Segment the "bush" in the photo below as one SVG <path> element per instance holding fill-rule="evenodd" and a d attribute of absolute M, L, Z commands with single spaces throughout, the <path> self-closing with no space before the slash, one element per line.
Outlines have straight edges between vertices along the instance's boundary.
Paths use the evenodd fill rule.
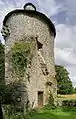
<path fill-rule="evenodd" d="M 50 90 L 49 97 L 48 103 L 50 106 L 54 106 L 54 100 L 53 95 Z"/>
<path fill-rule="evenodd" d="M 76 107 L 76 100 L 63 100 L 62 102 L 62 106 L 72 107 Z"/>
<path fill-rule="evenodd" d="M 45 110 L 49 110 L 56 109 L 56 106 L 54 105 L 48 104 L 44 106 L 43 109 Z"/>
<path fill-rule="evenodd" d="M 38 109 L 30 109 L 26 114 L 27 119 L 38 113 Z"/>
<path fill-rule="evenodd" d="M 48 110 L 55 109 L 56 107 L 54 103 L 54 100 L 52 92 L 50 91 L 49 95 L 48 104 L 43 107 L 43 109 Z"/>
<path fill-rule="evenodd" d="M 38 113 L 38 110 L 36 109 L 31 109 L 27 112 L 26 113 L 22 112 L 16 112 L 12 107 L 8 105 L 9 106 L 4 106 L 6 107 L 5 110 L 5 117 L 4 115 L 5 119 L 29 119 L 34 115 Z M 11 111 L 11 109 L 12 109 L 12 110 Z"/>

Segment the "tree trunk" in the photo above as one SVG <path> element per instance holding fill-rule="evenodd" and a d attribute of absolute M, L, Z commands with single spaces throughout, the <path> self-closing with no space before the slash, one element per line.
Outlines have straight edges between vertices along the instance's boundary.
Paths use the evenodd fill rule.
<path fill-rule="evenodd" d="M 1 104 L 0 102 L 0 119 L 3 119 L 3 114 Z"/>

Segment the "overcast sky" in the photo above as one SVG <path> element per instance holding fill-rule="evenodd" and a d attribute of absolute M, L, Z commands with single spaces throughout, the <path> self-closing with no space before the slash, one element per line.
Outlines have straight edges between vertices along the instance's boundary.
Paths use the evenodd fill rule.
<path fill-rule="evenodd" d="M 55 63 L 58 64 L 62 65 L 66 67 L 69 73 L 69 75 L 72 81 L 74 86 L 76 86 L 76 0 L 0 0 L 0 31 L 2 27 L 2 22 L 4 18 L 5 15 L 12 10 L 19 8 L 23 8 L 24 4 L 28 2 L 31 2 L 36 6 L 37 10 L 38 11 L 39 11 L 45 14 L 51 19 L 55 26 L 56 30 L 55 47 Z M 3 43 L 4 43 L 4 41 L 1 35 L 1 32 L 0 34 L 0 38 Z"/>

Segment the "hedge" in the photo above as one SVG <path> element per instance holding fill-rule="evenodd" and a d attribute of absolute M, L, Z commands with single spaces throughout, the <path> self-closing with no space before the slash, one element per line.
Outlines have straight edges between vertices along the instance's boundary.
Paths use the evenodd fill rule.
<path fill-rule="evenodd" d="M 76 100 L 63 100 L 62 102 L 62 106 L 72 107 L 76 107 Z"/>

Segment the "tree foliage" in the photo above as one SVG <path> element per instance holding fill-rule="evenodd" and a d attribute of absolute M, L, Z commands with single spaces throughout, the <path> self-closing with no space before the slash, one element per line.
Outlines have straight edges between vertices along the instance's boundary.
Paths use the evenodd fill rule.
<path fill-rule="evenodd" d="M 4 62 L 5 62 L 4 59 L 4 44 L 3 46 L 0 42 L 0 118 L 3 119 L 2 107 L 1 106 L 2 97 L 2 93 L 4 85 L 4 80 L 5 74 L 4 76 L 5 72 L 5 68 L 4 65 L 5 67 Z"/>
<path fill-rule="evenodd" d="M 69 94 L 73 93 L 73 88 L 71 80 L 70 80 L 68 71 L 62 66 L 58 65 L 55 66 L 56 74 L 57 85 L 58 91 L 57 89 L 58 93 L 63 94 Z"/>
<path fill-rule="evenodd" d="M 2 99 L 2 95 L 4 94 L 5 84 L 4 86 L 5 80 L 4 82 L 5 78 L 5 66 L 4 62 L 5 64 L 4 57 L 4 46 L 1 42 L 0 45 L 0 103 Z"/>
<path fill-rule="evenodd" d="M 4 49 L 4 45 L 0 43 L 0 103 L 3 104 L 10 104 L 14 103 L 14 105 L 17 101 L 17 99 L 21 94 L 20 90 L 17 89 L 22 88 L 20 86 L 20 82 L 15 81 L 14 83 L 11 83 L 7 85 L 5 85 L 5 60 Z"/>
<path fill-rule="evenodd" d="M 5 64 L 4 57 L 4 44 L 3 46 L 0 42 L 0 84 L 3 84 L 4 83 L 4 79 L 5 75 L 4 76 L 5 72 L 5 66 L 4 62 Z"/>
<path fill-rule="evenodd" d="M 76 94 L 76 86 L 73 90 L 73 93 Z"/>
<path fill-rule="evenodd" d="M 4 49 L 4 45 L 0 44 L 0 104 L 14 104 L 15 108 L 17 106 L 18 108 L 19 104 L 19 100 L 20 102 L 22 98 L 22 94 L 23 95 L 21 91 L 23 87 L 23 83 L 22 85 L 21 82 L 16 82 L 8 84 L 10 85 L 5 85 L 5 60 Z M 24 71 L 25 72 L 28 65 L 31 66 L 31 61 L 33 57 L 35 47 L 35 43 L 34 42 L 28 43 L 30 42 L 24 43 L 26 42 L 23 41 L 15 43 L 13 47 L 11 49 L 11 53 L 12 63 L 13 69 L 18 76 L 20 80 L 21 79 L 22 79 L 24 75 Z M 1 110 L 0 113 L 2 110 L 1 108 Z"/>

